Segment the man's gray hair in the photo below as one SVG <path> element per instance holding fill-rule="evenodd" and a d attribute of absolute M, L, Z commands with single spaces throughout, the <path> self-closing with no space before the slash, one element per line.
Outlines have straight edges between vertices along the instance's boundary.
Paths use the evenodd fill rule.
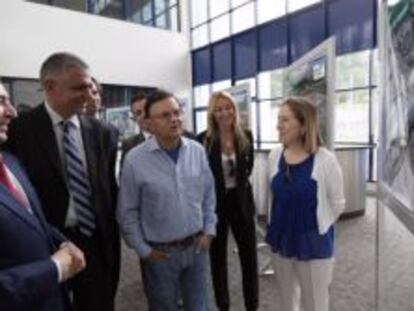
<path fill-rule="evenodd" d="M 82 59 L 75 55 L 70 53 L 64 52 L 60 52 L 51 55 L 44 61 L 41 67 L 40 74 L 40 78 L 41 82 L 44 82 L 48 76 L 52 76 L 60 74 L 69 69 L 74 69 L 89 70 L 89 66 Z"/>

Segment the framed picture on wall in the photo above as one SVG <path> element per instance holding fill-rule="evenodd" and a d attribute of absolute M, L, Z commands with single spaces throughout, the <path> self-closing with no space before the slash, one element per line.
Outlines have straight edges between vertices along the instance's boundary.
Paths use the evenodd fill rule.
<path fill-rule="evenodd" d="M 335 115 L 334 111 L 335 81 L 335 40 L 333 37 L 326 40 L 315 48 L 293 63 L 284 71 L 283 88 L 284 97 L 291 96 L 302 96 L 307 98 L 317 107 L 320 121 L 320 130 L 323 140 L 329 148 L 333 148 L 333 144 L 335 135 L 334 130 L 334 121 Z"/>
<path fill-rule="evenodd" d="M 122 106 L 124 107 L 108 108 L 105 111 L 105 120 L 110 123 L 117 127 L 120 132 L 120 135 L 122 139 L 126 138 L 136 133 L 137 129 L 136 123 L 132 120 L 131 116 L 130 107 L 128 106 Z"/>

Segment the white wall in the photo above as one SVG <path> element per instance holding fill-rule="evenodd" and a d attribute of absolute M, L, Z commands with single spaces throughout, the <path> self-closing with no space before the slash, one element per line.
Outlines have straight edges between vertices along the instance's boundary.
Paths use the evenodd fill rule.
<path fill-rule="evenodd" d="M 40 65 L 47 56 L 56 51 L 67 51 L 77 54 L 89 64 L 94 74 L 103 83 L 125 85 L 154 86 L 165 88 L 182 96 L 190 96 L 191 78 L 189 46 L 187 37 L 181 34 L 157 29 L 117 20 L 19 0 L 0 0 L 0 76 L 24 78 L 38 78 Z"/>

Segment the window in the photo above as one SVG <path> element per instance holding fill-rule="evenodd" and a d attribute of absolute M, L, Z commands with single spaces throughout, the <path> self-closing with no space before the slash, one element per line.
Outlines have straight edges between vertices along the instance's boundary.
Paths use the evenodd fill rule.
<path fill-rule="evenodd" d="M 75 0 L 71 1 L 63 0 L 53 0 L 52 2 L 53 5 L 59 7 L 63 8 L 82 12 L 86 12 L 87 10 L 88 1 L 86 0 Z M 52 3 L 51 2 L 49 1 L 34 1 L 37 2 L 42 2 L 48 4 Z"/>
<path fill-rule="evenodd" d="M 254 78 L 248 78 L 250 79 L 237 80 L 235 83 L 236 85 L 247 84 L 245 83 L 249 84 L 250 88 L 250 96 L 252 97 L 256 97 L 256 79 Z"/>
<path fill-rule="evenodd" d="M 255 1 L 253 0 L 231 0 L 231 8 L 235 8 L 240 6 L 250 1 Z"/>
<path fill-rule="evenodd" d="M 196 121 L 195 133 L 198 134 L 207 129 L 207 110 L 198 110 L 200 111 L 196 111 L 195 117 Z"/>
<path fill-rule="evenodd" d="M 194 88 L 194 95 L 195 107 L 206 107 L 208 104 L 209 99 L 210 95 L 210 89 L 209 85 L 203 85 L 205 86 L 201 86 Z"/>
<path fill-rule="evenodd" d="M 321 0 L 288 0 L 288 12 L 293 12 L 316 3 L 321 2 Z"/>
<path fill-rule="evenodd" d="M 233 33 L 241 32 L 242 31 L 253 27 L 254 25 L 254 4 L 255 3 L 251 2 L 233 11 L 232 24 L 232 29 Z"/>
<path fill-rule="evenodd" d="M 223 81 L 217 82 L 212 84 L 212 91 L 215 92 L 224 90 L 231 87 L 231 81 L 229 80 L 225 80 Z"/>
<path fill-rule="evenodd" d="M 229 11 L 229 0 L 209 0 L 210 6 L 210 18 L 213 18 L 224 13 Z M 192 1 L 195 2 L 194 0 Z"/>
<path fill-rule="evenodd" d="M 90 7 L 90 12 L 96 14 L 108 17 L 119 19 L 124 19 L 124 2 L 121 0 L 96 0 L 94 1 L 90 1 L 91 9 Z M 68 3 L 72 3 L 72 1 L 68 1 L 62 0 L 62 2 Z"/>
<path fill-rule="evenodd" d="M 279 105 L 281 104 L 281 100 L 274 101 L 261 101 L 259 105 L 260 105 L 260 137 L 261 141 L 267 143 L 271 142 L 275 142 L 279 140 L 277 129 L 276 129 L 279 110 Z"/>
<path fill-rule="evenodd" d="M 211 21 L 210 27 L 211 31 L 211 40 L 212 42 L 217 41 L 230 35 L 230 23 L 229 14 L 225 15 L 217 18 Z"/>
<path fill-rule="evenodd" d="M 208 28 L 206 24 L 199 26 L 193 30 L 191 34 L 192 40 L 192 45 L 193 49 L 200 47 L 204 45 L 208 44 Z"/>
<path fill-rule="evenodd" d="M 337 101 L 335 109 L 335 142 L 368 143 L 369 135 L 369 90 L 357 90 L 353 91 L 337 92 L 336 97 Z"/>
<path fill-rule="evenodd" d="M 278 134 L 276 128 L 278 111 L 283 98 L 283 90 L 284 68 L 327 37 L 332 25 L 332 18 L 339 19 L 332 14 L 332 5 L 349 1 L 344 0 L 191 0 L 192 9 L 192 41 L 194 66 L 194 119 L 197 131 L 205 128 L 206 109 L 210 93 L 228 88 L 232 85 L 249 84 L 252 102 L 251 107 L 251 127 L 260 148 L 272 148 L 278 141 Z M 353 33 L 340 31 L 347 20 L 338 22 L 336 35 L 341 36 L 337 43 L 337 47 L 341 55 L 336 58 L 335 113 L 335 137 L 337 143 L 372 143 L 377 135 L 375 115 L 378 109 L 376 84 L 378 79 L 378 54 L 369 43 L 362 44 L 353 37 L 354 33 L 368 29 L 375 19 L 368 12 L 360 22 L 366 26 L 353 27 Z M 363 42 L 376 40 L 371 32 L 367 31 L 367 35 L 361 36 Z M 339 50 L 345 41 L 351 47 L 347 50 Z M 369 4 L 374 6 L 374 0 L 370 0 Z M 296 34 L 288 33 L 295 30 Z"/>
<path fill-rule="evenodd" d="M 370 51 L 363 51 L 337 57 L 336 62 L 336 89 L 348 89 L 358 87 L 365 87 L 369 85 L 369 63 Z"/>
<path fill-rule="evenodd" d="M 263 72 L 258 75 L 259 93 L 258 95 L 260 99 L 274 99 L 279 98 L 283 96 L 283 69 L 273 71 Z"/>
<path fill-rule="evenodd" d="M 191 22 L 192 26 L 195 26 L 205 22 L 206 21 L 208 17 L 207 12 L 208 14 L 207 4 L 207 0 L 200 0 L 194 1 L 195 0 L 191 1 Z"/>
<path fill-rule="evenodd" d="M 286 11 L 286 1 L 284 0 L 271 1 L 267 0 L 257 0 L 258 18 L 258 23 L 263 23 L 279 17 L 285 15 Z"/>

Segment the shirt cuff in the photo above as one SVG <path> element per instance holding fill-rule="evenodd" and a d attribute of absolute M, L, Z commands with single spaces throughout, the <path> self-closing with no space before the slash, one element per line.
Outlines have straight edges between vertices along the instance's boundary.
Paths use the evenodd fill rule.
<path fill-rule="evenodd" d="M 136 250 L 138 254 L 141 258 L 145 258 L 149 256 L 152 250 L 152 248 L 148 245 L 145 242 L 144 244 L 138 245 L 136 248 Z"/>
<path fill-rule="evenodd" d="M 211 226 L 212 225 L 205 225 L 205 228 L 204 226 L 203 232 L 207 235 L 214 237 L 216 236 L 216 229 L 215 225 Z"/>
<path fill-rule="evenodd" d="M 57 269 L 58 275 L 58 283 L 61 283 L 62 281 L 63 276 L 62 275 L 62 270 L 60 262 L 56 259 L 55 258 L 51 258 L 51 259 L 54 263 Z"/>

